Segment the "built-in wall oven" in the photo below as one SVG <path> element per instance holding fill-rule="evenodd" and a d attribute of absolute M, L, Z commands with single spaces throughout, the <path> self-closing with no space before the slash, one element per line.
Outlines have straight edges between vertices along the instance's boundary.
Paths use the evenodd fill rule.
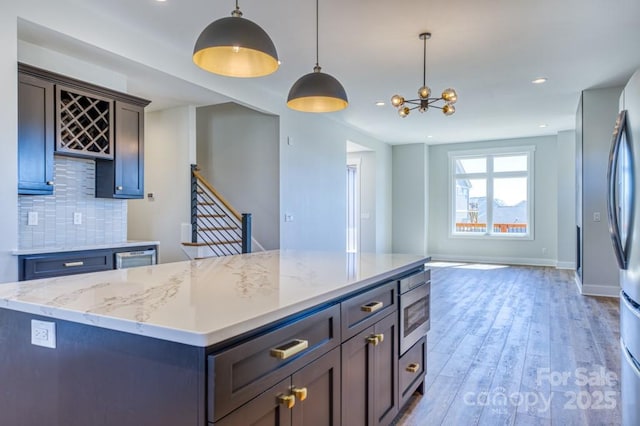
<path fill-rule="evenodd" d="M 399 301 L 400 323 L 400 356 L 408 350 L 419 340 L 426 334 L 430 327 L 430 270 L 427 269 L 408 276 L 399 281 Z"/>

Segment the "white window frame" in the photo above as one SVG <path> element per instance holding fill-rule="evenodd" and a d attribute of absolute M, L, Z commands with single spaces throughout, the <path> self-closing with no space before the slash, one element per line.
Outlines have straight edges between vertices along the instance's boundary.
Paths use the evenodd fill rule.
<path fill-rule="evenodd" d="M 449 199 L 448 226 L 450 238 L 510 240 L 534 240 L 534 213 L 535 209 L 534 194 L 534 168 L 535 146 L 521 146 L 519 147 L 510 147 L 452 151 L 448 151 L 449 165 L 449 188 L 448 195 Z M 527 233 L 493 233 L 493 178 L 498 177 L 519 177 L 524 176 L 526 172 L 493 172 L 493 157 L 506 155 L 527 155 L 527 211 L 528 219 Z M 486 233 L 459 232 L 455 231 L 456 215 L 456 178 L 474 179 L 482 178 L 487 180 L 487 229 Z M 487 157 L 487 171 L 483 173 L 456 174 L 456 160 L 462 158 L 469 158 L 471 157 Z"/>

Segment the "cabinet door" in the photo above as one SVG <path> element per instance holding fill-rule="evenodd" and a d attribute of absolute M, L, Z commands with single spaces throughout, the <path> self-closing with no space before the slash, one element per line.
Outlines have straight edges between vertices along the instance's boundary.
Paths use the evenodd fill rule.
<path fill-rule="evenodd" d="M 342 346 L 342 425 L 389 425 L 398 413 L 398 347 L 397 312 L 394 312 L 346 342 Z"/>
<path fill-rule="evenodd" d="M 374 325 L 374 335 L 379 336 L 384 336 L 381 342 L 373 348 L 373 361 L 372 366 L 373 386 L 373 425 L 389 425 L 398 413 L 398 354 L 399 350 L 398 343 L 397 312 L 384 318 Z"/>
<path fill-rule="evenodd" d="M 115 152 L 113 160 L 96 160 L 96 197 L 105 198 L 123 198 L 127 199 L 138 198 L 143 198 L 144 192 L 144 111 L 143 107 L 116 101 L 115 106 Z"/>
<path fill-rule="evenodd" d="M 54 84 L 25 74 L 19 74 L 18 99 L 18 194 L 47 195 L 53 193 L 53 161 L 54 139 Z"/>
<path fill-rule="evenodd" d="M 291 426 L 291 416 L 292 410 L 280 400 L 280 396 L 286 395 L 290 395 L 291 380 L 287 378 L 266 391 L 214 424 L 216 426 Z"/>
<path fill-rule="evenodd" d="M 368 339 L 373 335 L 374 327 L 369 327 L 342 344 L 342 417 L 342 425 L 370 425 L 373 417 L 372 394 L 373 383 L 370 374 L 374 346 Z"/>
<path fill-rule="evenodd" d="M 292 391 L 297 400 L 292 412 L 292 426 L 339 426 L 341 411 L 340 386 L 341 377 L 340 370 L 340 348 L 336 348 L 292 375 Z"/>

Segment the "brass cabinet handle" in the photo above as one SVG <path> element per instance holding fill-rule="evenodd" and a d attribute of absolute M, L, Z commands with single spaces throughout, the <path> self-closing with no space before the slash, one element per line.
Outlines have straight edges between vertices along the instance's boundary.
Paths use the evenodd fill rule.
<path fill-rule="evenodd" d="M 373 335 L 372 335 L 367 338 L 367 342 L 376 346 L 384 341 L 384 334 L 375 334 Z"/>
<path fill-rule="evenodd" d="M 54 184 L 54 182 L 52 181 L 48 181 L 47 180 L 46 185 L 51 186 L 55 185 Z"/>
<path fill-rule="evenodd" d="M 411 363 L 406 367 L 406 371 L 411 373 L 415 373 L 419 371 L 420 367 L 420 364 L 418 363 Z"/>
<path fill-rule="evenodd" d="M 270 356 L 280 359 L 286 359 L 308 348 L 308 340 L 295 339 L 290 342 L 270 350 Z"/>
<path fill-rule="evenodd" d="M 361 311 L 371 313 L 376 311 L 380 309 L 384 306 L 384 302 L 375 301 L 377 302 L 371 302 L 361 306 Z"/>
<path fill-rule="evenodd" d="M 280 404 L 286 405 L 287 409 L 292 409 L 295 405 L 296 400 L 294 395 L 286 395 L 282 394 L 278 396 L 278 400 Z"/>
<path fill-rule="evenodd" d="M 118 186 L 117 185 L 116 190 L 120 191 L 123 190 L 123 186 Z"/>
<path fill-rule="evenodd" d="M 83 266 L 84 264 L 84 262 L 82 261 L 77 261 L 75 262 L 68 262 L 64 263 L 64 267 L 74 267 Z"/>
<path fill-rule="evenodd" d="M 307 397 L 308 395 L 308 391 L 306 387 L 300 388 L 294 387 L 292 390 L 293 395 L 300 401 L 304 401 Z"/>

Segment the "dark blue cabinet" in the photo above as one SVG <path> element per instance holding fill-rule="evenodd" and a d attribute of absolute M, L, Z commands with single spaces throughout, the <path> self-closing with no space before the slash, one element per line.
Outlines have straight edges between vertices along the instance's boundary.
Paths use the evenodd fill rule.
<path fill-rule="evenodd" d="M 54 84 L 36 77 L 20 73 L 18 83 L 18 193 L 30 195 L 48 195 L 53 194 L 53 161 L 54 139 Z"/>
<path fill-rule="evenodd" d="M 116 101 L 115 106 L 115 154 L 113 160 L 96 159 L 96 197 L 105 198 L 122 198 L 127 199 L 144 198 L 144 110 L 143 106 Z"/>

